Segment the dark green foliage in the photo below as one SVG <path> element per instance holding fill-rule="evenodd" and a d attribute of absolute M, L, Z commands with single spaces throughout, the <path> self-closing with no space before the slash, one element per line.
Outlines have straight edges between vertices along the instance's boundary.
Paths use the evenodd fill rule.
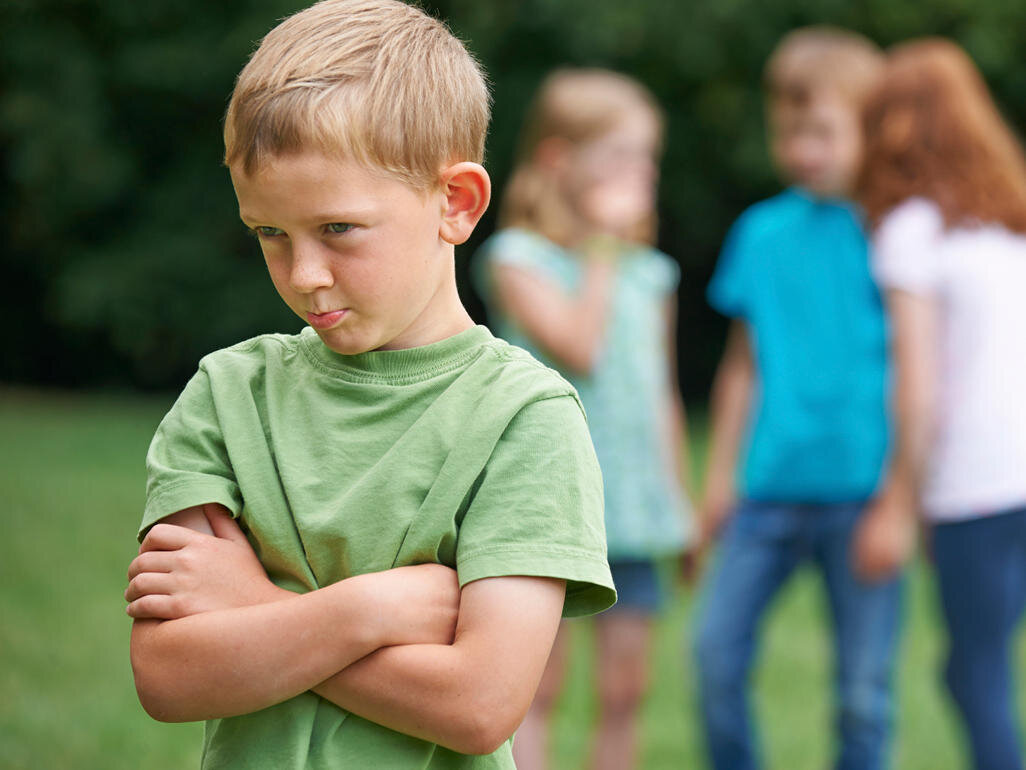
<path fill-rule="evenodd" d="M 0 316 L 8 335 L 0 362 L 0 379 L 68 384 L 114 383 L 176 388 L 205 352 L 262 331 L 293 331 L 301 324 L 280 303 L 264 273 L 258 250 L 238 224 L 230 183 L 221 164 L 220 120 L 235 75 L 260 37 L 276 20 L 305 4 L 280 0 L 233 2 L 106 0 L 8 0 L 0 11 L 0 201 L 5 229 Z M 669 130 L 661 198 L 661 246 L 681 261 L 681 374 L 688 394 L 703 395 L 718 355 L 723 324 L 704 306 L 703 291 L 725 230 L 744 206 L 778 189 L 765 149 L 759 81 L 763 61 L 778 38 L 796 25 L 829 22 L 863 31 L 883 46 L 914 35 L 945 34 L 965 45 L 983 70 L 1014 125 L 1026 125 L 1026 72 L 1018 58 L 1026 46 L 1026 5 L 1016 0 L 787 0 L 781 3 L 734 0 L 707 2 L 580 0 L 441 0 L 425 5 L 447 21 L 486 65 L 496 96 L 488 164 L 499 194 L 508 175 L 523 109 L 544 73 L 561 64 L 608 66 L 630 73 L 649 85 L 669 112 Z M 494 208 L 461 256 L 468 256 L 494 226 Z"/>

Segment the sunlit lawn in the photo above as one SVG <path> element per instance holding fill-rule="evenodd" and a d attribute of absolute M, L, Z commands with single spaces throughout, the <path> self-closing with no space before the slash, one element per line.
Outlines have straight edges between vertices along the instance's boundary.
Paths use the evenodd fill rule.
<path fill-rule="evenodd" d="M 135 550 L 134 534 L 143 498 L 143 459 L 148 439 L 171 399 L 51 394 L 0 390 L 0 522 L 0 768 L 93 768 L 190 768 L 198 765 L 201 726 L 159 724 L 148 719 L 135 700 L 128 660 L 129 623 L 121 600 L 125 569 Z M 754 685 L 768 765 L 781 770 L 820 770 L 829 766 L 831 747 L 829 649 L 821 590 L 813 575 L 800 574 L 770 616 Z M 903 770 L 957 770 L 963 766 L 960 733 L 935 674 L 943 650 L 936 624 L 933 588 L 927 569 L 915 569 L 908 584 L 906 630 L 899 666 L 899 711 L 895 766 Z M 653 685 L 643 713 L 644 768 L 697 768 L 704 767 L 693 701 L 694 679 L 689 650 L 693 597 L 685 590 L 660 625 L 653 657 Z M 591 651 L 585 621 L 576 624 L 573 664 L 555 723 L 555 769 L 582 767 L 594 711 L 590 681 Z M 1020 666 L 1026 662 L 1026 648 L 1018 645 Z"/>

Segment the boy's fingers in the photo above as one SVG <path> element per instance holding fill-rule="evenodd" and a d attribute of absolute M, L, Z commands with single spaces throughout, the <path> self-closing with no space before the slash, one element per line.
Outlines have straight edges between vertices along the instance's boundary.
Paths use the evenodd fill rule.
<path fill-rule="evenodd" d="M 170 594 L 173 580 L 169 573 L 152 572 L 144 572 L 134 577 L 129 583 L 124 594 L 126 600 L 132 602 L 144 596 L 153 595 L 165 595 Z"/>
<path fill-rule="evenodd" d="M 158 594 L 148 594 L 129 603 L 126 608 L 127 614 L 135 619 L 143 619 L 148 618 L 166 620 L 175 619 L 181 616 L 177 608 L 177 603 L 173 596 Z"/>
<path fill-rule="evenodd" d="M 164 573 L 173 571 L 174 565 L 174 555 L 166 551 L 148 551 L 136 557 L 130 564 L 127 575 L 129 580 L 144 572 L 160 572 Z"/>
<path fill-rule="evenodd" d="M 176 550 L 184 547 L 198 537 L 202 537 L 202 534 L 185 527 L 170 524 L 158 523 L 149 530 L 140 547 L 140 554 L 148 551 L 165 550 Z"/>
<path fill-rule="evenodd" d="M 229 513 L 220 507 L 209 506 L 204 510 L 214 535 L 220 538 L 248 544 L 248 540 L 235 520 Z"/>

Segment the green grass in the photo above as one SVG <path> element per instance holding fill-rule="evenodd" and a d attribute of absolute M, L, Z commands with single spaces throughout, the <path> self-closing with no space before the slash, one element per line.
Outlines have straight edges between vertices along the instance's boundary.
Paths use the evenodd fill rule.
<path fill-rule="evenodd" d="M 136 702 L 128 659 L 129 620 L 123 611 L 124 572 L 136 549 L 134 538 L 144 496 L 143 460 L 148 440 L 171 399 L 55 394 L 0 390 L 0 499 L 3 503 L 0 553 L 0 768 L 145 769 L 197 767 L 202 730 L 199 725 L 163 725 L 150 720 Z M 784 770 L 818 770 L 829 766 L 832 742 L 829 681 L 830 649 L 822 592 L 814 574 L 800 573 L 776 605 L 768 621 L 753 690 L 769 767 Z M 919 566 L 911 573 L 906 603 L 907 622 L 898 669 L 899 711 L 895 767 L 901 770 L 957 770 L 963 766 L 960 731 L 935 675 L 944 648 L 937 625 L 932 577 Z M 694 679 L 689 650 L 694 598 L 686 589 L 659 623 L 653 659 L 653 683 L 643 715 L 643 756 L 645 768 L 699 768 L 704 767 L 694 705 Z M 554 723 L 555 769 L 582 768 L 594 712 L 591 684 L 592 651 L 586 621 L 576 623 L 571 667 Z M 1026 670 L 1026 645 L 1017 648 L 1020 670 Z"/>

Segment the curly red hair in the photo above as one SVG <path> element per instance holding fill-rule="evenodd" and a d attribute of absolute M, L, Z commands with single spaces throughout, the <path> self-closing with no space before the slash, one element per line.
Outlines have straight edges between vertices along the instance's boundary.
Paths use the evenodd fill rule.
<path fill-rule="evenodd" d="M 891 209 L 913 195 L 929 198 L 940 207 L 947 227 L 963 224 L 997 223 L 1013 231 L 1026 233 L 1026 159 L 1018 142 L 996 108 L 983 79 L 967 54 L 955 44 L 943 39 L 925 39 L 900 45 L 889 54 L 884 76 L 864 108 L 865 150 L 856 195 L 874 226 Z"/>

